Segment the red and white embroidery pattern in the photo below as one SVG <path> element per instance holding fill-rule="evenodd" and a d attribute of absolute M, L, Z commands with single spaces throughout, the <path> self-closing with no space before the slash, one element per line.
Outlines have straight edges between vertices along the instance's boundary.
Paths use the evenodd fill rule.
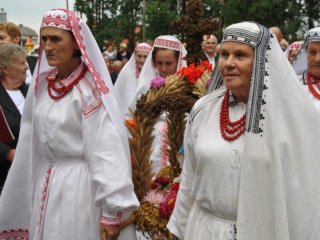
<path fill-rule="evenodd" d="M 143 51 L 150 52 L 152 49 L 153 48 L 149 45 L 145 43 L 141 43 L 139 44 L 135 47 L 135 51 Z"/>
<path fill-rule="evenodd" d="M 39 231 L 38 233 L 40 237 L 40 235 L 42 230 L 43 224 L 43 219 L 45 211 L 47 199 L 47 195 L 49 186 L 49 182 L 52 170 L 52 169 L 51 165 L 47 170 L 45 180 L 42 191 L 41 196 L 41 200 L 40 213 L 38 227 L 39 225 Z"/>
<path fill-rule="evenodd" d="M 101 99 L 100 94 L 95 83 L 90 74 L 86 74 L 82 80 L 76 86 L 80 93 L 84 117 L 88 117 L 89 116 L 97 110 L 103 105 L 103 103 Z M 88 92 L 85 95 L 84 92 Z M 92 94 L 88 94 L 89 91 Z"/>
<path fill-rule="evenodd" d="M 62 15 L 49 14 L 44 16 L 43 19 L 42 23 L 41 28 L 46 27 L 57 27 L 66 30 L 71 30 L 71 25 L 69 21 L 68 20 L 68 14 Z"/>
<path fill-rule="evenodd" d="M 29 238 L 29 233 L 27 229 L 21 228 L 17 228 L 19 229 L 12 229 L 5 231 L 0 232 L 0 239 L 3 240 L 28 240 Z"/>
<path fill-rule="evenodd" d="M 163 39 L 159 38 L 155 40 L 154 47 L 158 47 L 162 48 L 161 47 L 170 49 L 178 51 L 181 51 L 181 44 L 178 42 L 166 39 Z"/>
<path fill-rule="evenodd" d="M 157 47 L 169 49 L 177 51 L 179 51 L 179 61 L 178 65 L 179 69 L 183 67 L 182 50 L 182 44 L 179 42 L 171 40 L 165 39 L 157 38 L 154 43 L 154 47 Z"/>
<path fill-rule="evenodd" d="M 84 39 L 80 32 L 81 28 L 80 19 L 73 12 L 62 9 L 54 9 L 56 10 L 60 10 L 61 12 L 57 14 L 52 13 L 44 16 L 42 26 L 40 27 L 54 26 L 63 29 L 72 31 L 81 52 L 83 60 L 87 66 L 94 79 L 100 93 L 103 95 L 109 94 L 109 90 L 102 78 L 100 74 L 97 70 L 89 56 L 86 50 L 86 46 L 84 44 Z"/>
<path fill-rule="evenodd" d="M 109 226 L 115 226 L 120 225 L 121 219 L 121 217 L 122 213 L 118 213 L 117 215 L 118 216 L 114 218 L 110 217 L 106 217 L 102 216 L 101 219 L 100 223 L 102 224 L 100 225 Z"/>
<path fill-rule="evenodd" d="M 80 25 L 80 21 L 78 17 L 69 11 L 68 13 L 70 22 L 71 24 L 74 36 L 76 40 L 80 50 L 82 54 L 83 59 L 92 75 L 98 88 L 99 92 L 103 95 L 109 94 L 109 90 L 105 84 L 99 72 L 98 72 L 91 59 L 90 59 L 83 41 L 83 36 L 82 36 L 80 31 L 81 29 Z"/>

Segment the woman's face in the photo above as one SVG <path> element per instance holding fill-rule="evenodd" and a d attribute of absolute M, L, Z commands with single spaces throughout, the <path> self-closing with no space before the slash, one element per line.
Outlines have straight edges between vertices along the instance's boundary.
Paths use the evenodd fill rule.
<path fill-rule="evenodd" d="M 65 30 L 53 27 L 46 27 L 41 30 L 40 34 L 41 36 L 41 43 L 45 51 L 47 60 L 50 66 L 66 66 L 72 61 L 74 52 L 79 48 L 73 37 L 71 33 Z"/>
<path fill-rule="evenodd" d="M 308 44 L 307 51 L 307 55 L 308 71 L 313 77 L 320 78 L 320 42 L 311 42 Z"/>
<path fill-rule="evenodd" d="M 237 101 L 241 101 L 246 102 L 248 98 L 249 92 L 250 82 L 252 70 L 253 66 L 254 52 L 253 48 L 243 43 L 235 42 L 225 42 L 222 44 L 220 57 L 219 62 L 220 69 L 223 80 L 225 85 L 227 89 L 231 90 L 235 96 Z"/>
<path fill-rule="evenodd" d="M 20 87 L 22 85 L 26 78 L 26 72 L 28 68 L 27 62 L 25 56 L 21 56 L 12 60 L 12 62 L 10 65 L 3 68 L 3 72 L 4 76 L 3 81 L 6 81 L 7 84 L 5 85 L 9 85 L 14 88 L 16 87 Z"/>
<path fill-rule="evenodd" d="M 154 66 L 158 71 L 161 77 L 165 77 L 164 78 L 177 72 L 178 59 L 176 57 L 176 51 L 168 49 L 158 49 L 155 56 L 154 62 Z"/>
<path fill-rule="evenodd" d="M 143 51 L 137 51 L 137 49 L 135 52 L 135 56 L 136 64 L 139 69 L 140 70 L 141 70 L 145 62 L 147 57 L 148 57 L 149 52 Z"/>

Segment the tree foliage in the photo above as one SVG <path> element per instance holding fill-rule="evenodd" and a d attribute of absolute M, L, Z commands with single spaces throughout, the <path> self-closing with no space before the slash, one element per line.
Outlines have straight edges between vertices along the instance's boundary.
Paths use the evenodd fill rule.
<path fill-rule="evenodd" d="M 172 34 L 170 23 L 178 19 L 186 13 L 187 0 L 146 0 L 145 19 L 143 19 L 143 0 L 76 0 L 74 8 L 81 14 L 86 14 L 88 24 L 100 45 L 102 44 L 103 40 L 111 39 L 118 43 L 121 39 L 125 37 L 129 38 L 132 44 L 137 40 L 142 41 L 142 32 L 135 34 L 134 30 L 137 25 L 142 28 L 143 20 L 145 20 L 146 30 L 146 39 L 153 39 L 159 35 Z M 268 27 L 275 26 L 279 26 L 288 40 L 292 41 L 302 37 L 304 32 L 308 29 L 318 25 L 320 17 L 320 0 L 204 0 L 205 17 L 219 18 L 219 25 L 218 36 L 225 27 L 233 23 L 244 21 L 256 21 Z"/>
<path fill-rule="evenodd" d="M 170 24 L 177 16 L 176 1 L 170 0 L 165 0 L 161 1 L 155 0 L 151 0 L 153 1 L 147 1 L 146 10 L 146 39 L 155 39 L 157 36 L 162 35 L 168 35 L 172 34 L 172 29 L 170 29 Z"/>
<path fill-rule="evenodd" d="M 303 2 L 302 0 L 267 0 L 269 1 L 261 0 L 223 0 L 225 1 L 217 0 L 206 0 L 206 14 L 218 17 L 221 21 L 220 30 L 229 25 L 237 22 L 246 21 L 254 21 L 266 26 L 266 27 L 279 26 L 282 30 L 285 36 L 290 40 L 294 40 L 298 37 L 298 31 L 302 26 L 304 21 Z"/>

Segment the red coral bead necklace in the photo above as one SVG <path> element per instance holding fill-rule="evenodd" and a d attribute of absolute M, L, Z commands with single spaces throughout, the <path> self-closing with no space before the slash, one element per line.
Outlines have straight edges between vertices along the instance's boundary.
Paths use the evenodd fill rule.
<path fill-rule="evenodd" d="M 307 75 L 307 79 L 306 79 L 309 90 L 312 94 L 315 97 L 320 100 L 320 96 L 319 92 L 317 92 L 312 83 L 312 80 L 313 79 L 319 91 L 320 91 L 320 85 L 319 81 L 320 81 L 319 79 L 312 77 L 311 79 L 311 76 L 309 72 Z"/>
<path fill-rule="evenodd" d="M 56 79 L 52 79 L 47 77 L 48 83 L 47 89 L 50 97 L 55 100 L 60 99 L 67 95 L 67 94 L 83 77 L 88 69 L 86 65 L 84 63 L 81 71 L 78 76 L 76 76 L 74 80 L 67 86 L 61 84 L 60 81 L 56 81 Z M 61 87 L 57 87 L 56 84 L 57 83 L 61 85 Z M 56 94 L 53 94 L 52 91 L 56 92 Z"/>
<path fill-rule="evenodd" d="M 231 142 L 239 138 L 245 131 L 245 125 L 246 113 L 239 119 L 236 121 L 232 122 L 229 117 L 229 90 L 227 90 L 224 96 L 224 98 L 222 102 L 220 114 L 220 131 L 224 139 Z"/>

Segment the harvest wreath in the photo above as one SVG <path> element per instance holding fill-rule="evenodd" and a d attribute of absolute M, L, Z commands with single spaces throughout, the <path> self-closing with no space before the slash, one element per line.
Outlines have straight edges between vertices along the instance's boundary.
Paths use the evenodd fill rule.
<path fill-rule="evenodd" d="M 154 236 L 160 234 L 168 239 L 175 239 L 166 228 L 166 226 L 172 212 L 180 182 L 179 178 L 181 171 L 180 164 L 178 158 L 179 149 L 183 144 L 183 138 L 187 115 L 190 111 L 196 100 L 205 94 L 208 81 L 211 79 L 211 65 L 206 60 L 197 67 L 193 64 L 181 69 L 177 73 L 166 78 L 157 77 L 152 80 L 150 90 L 138 99 L 135 111 L 130 113 L 134 118 L 126 120 L 126 125 L 132 135 L 129 139 L 132 165 L 132 176 L 135 192 L 140 202 L 140 207 L 135 213 L 135 224 L 138 231 Z M 166 140 L 168 147 L 165 153 L 168 157 L 170 165 L 162 168 L 155 176 L 152 172 L 150 157 L 151 156 L 153 137 L 152 133 L 159 118 L 164 112 L 168 126 Z"/>

